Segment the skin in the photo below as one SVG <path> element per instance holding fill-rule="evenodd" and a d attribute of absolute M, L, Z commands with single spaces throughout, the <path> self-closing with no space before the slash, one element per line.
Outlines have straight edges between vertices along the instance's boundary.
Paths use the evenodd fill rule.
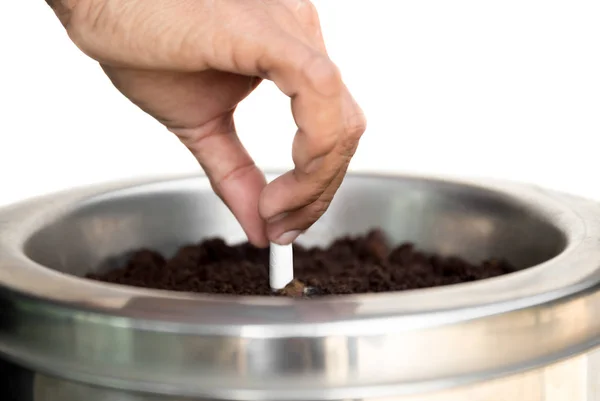
<path fill-rule="evenodd" d="M 366 126 L 364 115 L 344 84 L 338 69 L 328 56 L 321 32 L 319 18 L 313 5 L 306 0 L 46 0 L 62 23 L 72 41 L 87 55 L 98 61 L 117 89 L 139 107 L 165 125 L 194 155 L 208 176 L 214 190 L 233 212 L 253 244 L 264 248 L 271 241 L 284 245 L 290 243 L 317 220 L 325 212 L 344 177 Z M 238 139 L 234 122 L 234 112 L 238 103 L 248 96 L 264 79 L 273 81 L 291 100 L 291 108 L 297 128 L 292 151 L 295 168 L 267 185 L 264 176 Z"/>

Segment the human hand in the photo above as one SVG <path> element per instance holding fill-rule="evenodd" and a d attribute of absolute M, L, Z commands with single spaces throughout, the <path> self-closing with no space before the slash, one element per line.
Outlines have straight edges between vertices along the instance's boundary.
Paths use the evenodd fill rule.
<path fill-rule="evenodd" d="M 209 178 L 214 190 L 224 201 L 241 224 L 251 242 L 259 246 L 267 246 L 269 241 L 287 245 L 312 225 L 327 209 L 345 174 L 365 127 L 365 117 L 342 81 L 339 71 L 327 55 L 316 10 L 307 0 L 47 0 L 65 27 L 71 39 L 84 53 L 98 61 L 115 86 L 134 103 L 161 122 L 183 142 L 197 159 Z M 264 177 L 237 137 L 233 116 L 236 105 L 254 90 L 263 78 L 273 81 L 281 91 L 290 97 L 293 116 L 298 127 L 292 151 L 295 168 L 267 185 Z"/>

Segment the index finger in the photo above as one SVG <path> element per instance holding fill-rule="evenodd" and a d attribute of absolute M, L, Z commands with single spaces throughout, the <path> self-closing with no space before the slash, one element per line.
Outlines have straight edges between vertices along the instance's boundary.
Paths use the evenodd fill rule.
<path fill-rule="evenodd" d="M 214 47 L 220 49 L 207 56 L 209 64 L 212 68 L 244 75 L 253 75 L 273 81 L 282 92 L 292 99 L 292 110 L 299 134 L 295 142 L 294 161 L 298 168 L 305 169 L 311 161 L 332 151 L 343 128 L 343 99 L 347 90 L 343 84 L 339 70 L 324 52 L 316 47 L 312 47 L 277 27 L 256 27 L 257 32 L 240 31 L 223 33 L 223 40 L 217 34 Z"/>
<path fill-rule="evenodd" d="M 366 125 L 364 116 L 361 110 L 347 91 L 342 102 L 342 126 L 339 133 L 336 146 L 327 154 L 309 163 L 307 171 L 297 167 L 295 169 L 279 177 L 273 181 L 263 190 L 259 204 L 261 216 L 269 221 L 284 213 L 297 212 L 304 208 L 311 210 L 306 213 L 294 213 L 304 216 L 306 221 L 302 222 L 296 221 L 293 225 L 301 224 L 297 227 L 288 227 L 289 229 L 304 230 L 314 223 L 326 210 L 340 183 L 354 153 Z M 309 140 L 314 140 L 299 130 L 295 140 L 295 145 L 302 139 Z M 288 223 L 278 222 L 278 226 L 288 226 Z M 294 152 L 298 151 L 294 145 Z M 319 141 L 318 136 L 314 141 Z M 327 191 L 328 196 L 324 196 Z"/>
<path fill-rule="evenodd" d="M 298 129 L 294 141 L 292 155 L 295 166 L 293 171 L 275 180 L 265 188 L 259 206 L 261 216 L 267 220 L 282 213 L 297 209 L 310 204 L 320 197 L 350 158 L 358 141 L 356 132 L 363 133 L 360 124 L 349 123 L 356 114 L 351 97 L 342 81 L 338 68 L 320 48 L 310 46 L 277 28 L 263 28 L 257 33 L 244 32 L 227 42 L 231 48 L 218 47 L 222 50 L 214 54 L 210 61 L 213 68 L 249 75 L 257 75 L 273 81 L 291 100 L 292 112 Z M 358 129 L 348 128 L 354 124 Z"/>

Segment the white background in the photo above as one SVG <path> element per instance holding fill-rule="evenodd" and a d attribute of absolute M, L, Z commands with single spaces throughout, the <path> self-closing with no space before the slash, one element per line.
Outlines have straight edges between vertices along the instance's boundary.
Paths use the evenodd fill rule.
<path fill-rule="evenodd" d="M 556 1 L 506 0 L 502 1 L 430 0 L 316 0 L 330 51 L 370 122 L 351 169 L 422 172 L 469 176 L 485 176 L 530 182 L 600 199 L 600 1 Z M 126 177 L 196 171 L 198 166 L 183 146 L 157 123 L 130 104 L 111 85 L 97 65 L 73 46 L 43 0 L 3 0 L 0 4 L 0 204 L 67 187 Z M 294 130 L 287 99 L 266 83 L 239 108 L 237 124 L 243 140 L 259 165 L 266 167 L 289 167 L 291 138 Z"/>

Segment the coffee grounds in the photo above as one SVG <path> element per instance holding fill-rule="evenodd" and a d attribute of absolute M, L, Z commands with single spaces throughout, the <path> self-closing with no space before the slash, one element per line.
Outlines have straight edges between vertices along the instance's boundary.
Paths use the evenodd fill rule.
<path fill-rule="evenodd" d="M 363 236 L 340 238 L 326 248 L 306 248 L 294 244 L 294 268 L 295 280 L 289 291 L 272 292 L 269 286 L 269 249 L 259 249 L 246 242 L 231 247 L 219 238 L 204 241 L 196 245 L 184 246 L 169 260 L 157 252 L 145 249 L 135 252 L 125 266 L 100 274 L 88 274 L 88 278 L 105 282 L 147 288 L 198 293 L 246 295 L 269 295 L 298 296 L 298 289 L 305 285 L 315 295 L 373 293 L 433 287 L 474 281 L 498 276 L 516 271 L 514 267 L 502 260 L 491 260 L 478 264 L 471 264 L 457 257 L 446 257 L 419 251 L 409 242 L 393 248 L 389 247 L 382 231 L 374 230 Z"/>

